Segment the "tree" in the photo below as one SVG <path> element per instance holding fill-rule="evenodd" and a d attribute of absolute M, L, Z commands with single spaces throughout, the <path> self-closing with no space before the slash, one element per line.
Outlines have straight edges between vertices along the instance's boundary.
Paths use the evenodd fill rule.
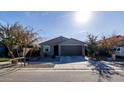
<path fill-rule="evenodd" d="M 110 56 L 113 52 L 113 48 L 115 48 L 118 44 L 120 41 L 120 39 L 116 37 L 119 37 L 116 35 L 112 35 L 111 37 L 107 38 L 104 36 L 103 36 L 101 41 L 100 39 L 99 46 L 100 48 L 105 50 L 107 54 L 107 51 Z"/>
<path fill-rule="evenodd" d="M 0 25 L 0 42 L 8 49 L 9 53 L 12 58 L 15 58 L 15 49 L 16 51 L 16 52 L 19 57 L 21 56 L 25 57 L 25 56 L 29 49 L 28 50 L 29 46 L 31 49 L 31 46 L 37 42 L 39 38 L 37 33 L 35 32 L 34 32 L 33 28 L 32 28 L 28 26 L 25 27 L 18 23 L 15 23 L 11 25 L 10 24 L 4 25 Z"/>
<path fill-rule="evenodd" d="M 14 58 L 13 47 L 14 44 L 15 46 L 15 40 L 12 35 L 13 30 L 13 26 L 7 25 L 6 26 L 0 25 L 0 41 L 8 50 L 11 57 Z"/>
<path fill-rule="evenodd" d="M 97 36 L 96 36 L 89 34 L 87 37 L 88 39 L 86 43 L 87 44 L 87 48 L 88 56 L 95 57 L 95 55 L 97 51 L 98 48 L 97 43 Z"/>

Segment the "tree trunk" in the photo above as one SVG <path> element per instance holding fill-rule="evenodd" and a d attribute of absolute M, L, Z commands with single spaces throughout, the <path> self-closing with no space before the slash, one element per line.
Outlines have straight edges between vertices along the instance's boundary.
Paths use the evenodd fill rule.
<path fill-rule="evenodd" d="M 6 46 L 11 57 L 11 58 L 15 58 L 14 54 L 13 53 L 8 46 Z"/>
<path fill-rule="evenodd" d="M 19 60 L 18 60 L 21 64 L 22 67 L 22 60 L 20 59 L 21 57 L 19 53 L 18 48 L 16 51 L 19 58 Z"/>
<path fill-rule="evenodd" d="M 23 52 L 24 62 L 24 67 L 26 64 L 26 55 L 29 51 L 31 49 L 27 48 L 23 48 Z"/>
<path fill-rule="evenodd" d="M 32 54 L 33 50 L 34 49 L 29 50 L 32 51 L 30 53 L 29 60 L 30 62 Z"/>

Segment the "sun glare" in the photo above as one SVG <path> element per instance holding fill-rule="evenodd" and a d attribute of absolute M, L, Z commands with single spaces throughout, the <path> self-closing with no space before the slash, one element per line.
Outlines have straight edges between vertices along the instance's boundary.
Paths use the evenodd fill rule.
<path fill-rule="evenodd" d="M 75 18 L 76 22 L 81 24 L 85 24 L 90 20 L 92 16 L 92 12 L 88 11 L 79 11 L 75 13 Z"/>

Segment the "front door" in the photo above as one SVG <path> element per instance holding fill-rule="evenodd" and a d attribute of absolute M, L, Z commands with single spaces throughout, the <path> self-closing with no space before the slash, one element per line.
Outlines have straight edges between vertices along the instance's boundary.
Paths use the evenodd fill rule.
<path fill-rule="evenodd" d="M 58 54 L 58 45 L 55 45 L 54 48 L 54 55 L 57 56 L 58 56 L 59 52 Z"/>

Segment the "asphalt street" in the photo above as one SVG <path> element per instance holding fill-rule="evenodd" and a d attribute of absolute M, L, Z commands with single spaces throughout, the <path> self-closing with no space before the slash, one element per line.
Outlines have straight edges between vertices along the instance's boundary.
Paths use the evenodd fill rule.
<path fill-rule="evenodd" d="M 62 57 L 59 63 L 55 64 L 50 64 L 46 63 L 42 64 L 34 64 L 28 65 L 25 67 L 16 67 L 18 66 L 13 67 L 13 66 L 8 68 L 0 69 L 0 82 L 124 82 L 124 65 L 122 64 L 116 64 L 111 62 L 95 61 L 85 61 L 83 57 L 78 56 L 76 57 Z"/>
<path fill-rule="evenodd" d="M 101 76 L 98 72 L 94 71 L 84 70 L 48 70 L 32 69 L 33 70 L 29 69 L 21 69 L 14 71 L 11 73 L 5 75 L 1 75 L 0 78 L 0 82 L 124 82 L 124 76 L 123 71 L 118 71 L 118 73 L 113 74 L 109 76 Z"/>

